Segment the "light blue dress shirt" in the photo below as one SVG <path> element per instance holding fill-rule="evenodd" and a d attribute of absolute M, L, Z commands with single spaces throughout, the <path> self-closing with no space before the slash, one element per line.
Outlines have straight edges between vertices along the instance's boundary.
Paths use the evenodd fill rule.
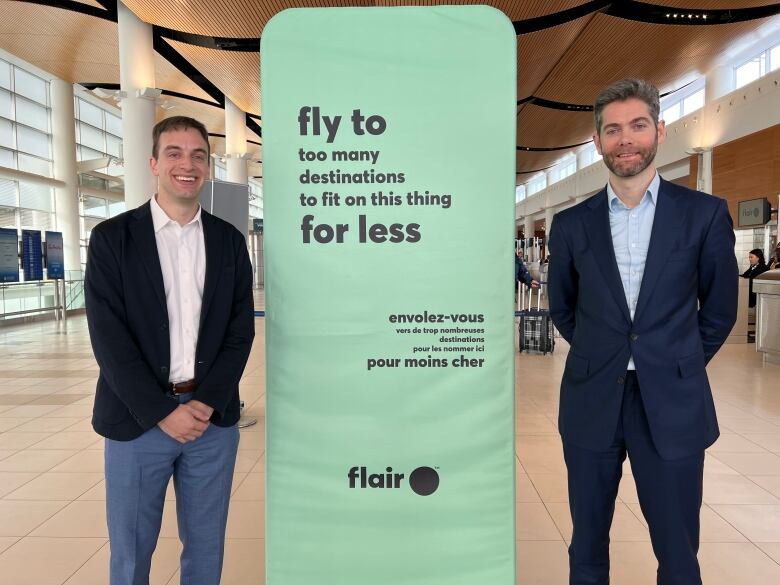
<path fill-rule="evenodd" d="M 618 198 L 611 185 L 606 185 L 609 205 L 609 218 L 614 251 L 632 321 L 634 317 L 646 263 L 656 206 L 657 196 L 660 183 L 660 176 L 656 173 L 640 203 L 637 207 L 630 209 Z M 636 370 L 632 356 L 628 364 L 628 370 Z"/>

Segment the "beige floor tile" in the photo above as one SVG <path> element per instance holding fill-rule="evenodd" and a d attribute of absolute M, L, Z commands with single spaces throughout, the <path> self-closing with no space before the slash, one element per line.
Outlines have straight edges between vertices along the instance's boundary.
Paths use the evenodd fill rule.
<path fill-rule="evenodd" d="M 53 472 L 64 472 L 68 473 L 81 472 L 104 473 L 104 454 L 102 450 L 84 450 L 78 452 L 52 469 Z"/>
<path fill-rule="evenodd" d="M 719 417 L 719 425 L 722 430 L 741 434 L 748 433 L 771 433 L 776 434 L 780 433 L 780 426 L 776 425 L 761 418 L 755 417 L 740 418 L 724 417 Z"/>
<path fill-rule="evenodd" d="M 780 453 L 780 433 L 772 434 L 764 434 L 744 433 L 745 439 L 749 440 L 758 445 L 766 449 L 775 453 Z"/>
<path fill-rule="evenodd" d="M 13 585 L 60 585 L 103 546 L 105 540 L 98 538 L 36 538 L 28 537 L 21 540 L 5 551 L 0 557 L 0 575 L 13 575 Z"/>
<path fill-rule="evenodd" d="M 527 503 L 540 502 L 542 501 L 533 484 L 530 479 L 525 473 L 517 472 L 516 475 L 516 481 L 515 494 L 517 502 Z"/>
<path fill-rule="evenodd" d="M 746 542 L 747 538 L 711 508 L 703 504 L 700 515 L 700 542 Z"/>
<path fill-rule="evenodd" d="M 91 416 L 89 417 L 80 417 L 76 423 L 71 426 L 66 429 L 70 431 L 87 432 L 94 432 L 91 421 Z"/>
<path fill-rule="evenodd" d="M 15 418 L 0 418 L 0 434 L 11 430 L 17 430 L 28 422 L 35 419 L 27 418 L 17 417 Z"/>
<path fill-rule="evenodd" d="M 517 585 L 568 585 L 568 554 L 566 544 L 562 541 L 517 541 Z"/>
<path fill-rule="evenodd" d="M 740 435 L 735 433 L 722 433 L 716 442 L 712 446 L 707 449 L 707 452 L 716 455 L 719 453 L 762 453 L 767 450 L 761 444 L 754 440 L 747 434 Z"/>
<path fill-rule="evenodd" d="M 255 473 L 249 473 L 246 476 L 234 490 L 231 501 L 261 501 L 265 500 L 265 474 Z"/>
<path fill-rule="evenodd" d="M 237 455 L 235 467 L 235 472 L 251 472 L 253 467 L 257 464 L 261 457 L 263 452 L 261 451 L 239 451 Z"/>
<path fill-rule="evenodd" d="M 754 482 L 744 476 L 720 475 L 707 475 L 704 479 L 703 501 L 708 504 L 780 504 L 780 500 Z"/>
<path fill-rule="evenodd" d="M 45 432 L 52 433 L 64 430 L 82 419 L 75 418 L 56 418 L 40 417 L 35 419 L 22 419 L 26 422 L 15 429 L 18 432 Z"/>
<path fill-rule="evenodd" d="M 11 546 L 18 541 L 22 537 L 0 537 L 0 554 Z"/>
<path fill-rule="evenodd" d="M 5 496 L 5 500 L 75 500 L 103 479 L 103 475 L 98 473 L 44 473 L 21 487 Z"/>
<path fill-rule="evenodd" d="M 780 475 L 780 456 L 773 453 L 722 453 L 718 455 L 718 459 L 733 469 L 744 475 Z"/>
<path fill-rule="evenodd" d="M 58 418 L 69 417 L 84 417 L 91 416 L 93 411 L 93 406 L 89 404 L 80 404 L 78 405 L 72 404 L 65 406 L 55 406 L 53 410 L 48 412 L 45 416 L 49 416 Z"/>
<path fill-rule="evenodd" d="M 248 432 L 242 430 L 240 435 L 239 450 L 244 451 L 261 451 L 265 449 L 265 437 L 263 432 Z"/>
<path fill-rule="evenodd" d="M 250 538 L 246 539 L 235 539 L 227 538 L 225 544 L 225 557 L 221 585 L 244 585 L 248 584 L 261 585 L 265 582 L 265 539 Z"/>
<path fill-rule="evenodd" d="M 628 542 L 649 540 L 649 534 L 646 527 L 636 517 L 624 503 L 616 503 L 610 537 L 613 542 Z M 566 541 L 571 541 L 572 524 L 569 504 L 556 503 L 547 505 L 551 515 L 561 533 Z"/>
<path fill-rule="evenodd" d="M 0 497 L 4 497 L 5 495 L 10 493 L 36 478 L 40 474 L 36 472 L 29 472 L 25 473 L 21 472 L 0 472 Z"/>
<path fill-rule="evenodd" d="M 6 418 L 10 417 L 35 418 L 46 415 L 62 407 L 53 405 L 23 405 L 19 406 L 13 407 L 3 412 L 3 417 Z"/>
<path fill-rule="evenodd" d="M 10 457 L 18 452 L 17 450 L 0 450 L 0 461 L 2 461 L 7 458 Z"/>
<path fill-rule="evenodd" d="M 753 542 L 780 542 L 780 505 L 712 505 L 712 509 Z"/>
<path fill-rule="evenodd" d="M 52 433 L 28 432 L 18 432 L 12 431 L 10 432 L 0 433 L 0 449 L 22 450 L 43 440 L 52 435 Z"/>
<path fill-rule="evenodd" d="M 106 507 L 104 502 L 94 501 L 73 501 L 35 529 L 30 535 L 48 537 L 85 537 L 108 538 L 106 523 Z M 12 502 L 17 504 L 22 502 Z"/>
<path fill-rule="evenodd" d="M 748 478 L 755 483 L 775 496 L 780 498 L 780 476 L 774 475 L 775 476 L 753 475 L 748 476 Z"/>
<path fill-rule="evenodd" d="M 242 501 L 231 506 L 228 514 L 227 533 L 227 538 L 244 538 L 253 539 L 265 537 L 265 501 Z"/>
<path fill-rule="evenodd" d="M 0 500 L 0 536 L 26 536 L 34 529 L 46 521 L 69 503 L 65 501 L 33 501 L 27 502 Z"/>
<path fill-rule="evenodd" d="M 544 503 L 559 503 L 568 502 L 568 487 L 567 476 L 564 474 L 539 474 L 535 473 L 528 476 Z"/>
<path fill-rule="evenodd" d="M 761 550 L 751 543 L 703 543 L 700 548 L 699 559 L 703 582 L 709 585 L 767 585 L 780 582 L 780 565 L 773 561 Z"/>
<path fill-rule="evenodd" d="M 517 521 L 516 527 L 517 533 L 517 540 L 552 541 L 562 540 L 562 537 L 545 505 L 540 503 L 520 503 L 516 505 Z"/>
<path fill-rule="evenodd" d="M 610 547 L 611 571 L 611 582 L 617 585 L 656 585 L 657 579 L 657 561 L 652 550 L 649 540 L 642 542 L 611 542 Z"/>
<path fill-rule="evenodd" d="M 517 435 L 534 434 L 550 434 L 558 436 L 558 430 L 546 416 L 542 415 L 530 415 L 526 414 L 516 416 L 515 425 L 516 429 L 515 431 Z"/>
<path fill-rule="evenodd" d="M 68 450 L 26 450 L 22 451 L 17 451 L 12 455 L 0 460 L 0 471 L 31 472 L 42 472 L 50 470 L 55 466 L 76 454 L 76 451 Z"/>
<path fill-rule="evenodd" d="M 150 585 L 165 585 L 177 571 L 179 563 L 179 557 L 181 550 L 181 545 L 178 539 L 160 538 L 153 556 L 149 579 Z M 107 543 L 80 568 L 64 585 L 104 585 L 108 584 L 110 545 Z"/>
<path fill-rule="evenodd" d="M 758 542 L 760 543 L 755 543 L 758 547 L 777 563 L 780 565 L 780 543 L 762 543 Z"/>
<path fill-rule="evenodd" d="M 82 450 L 99 441 L 101 437 L 93 432 L 62 431 L 41 441 L 30 447 L 30 449 L 55 449 L 53 448 Z"/>
<path fill-rule="evenodd" d="M 729 466 L 720 459 L 720 455 L 731 455 L 729 454 L 719 454 L 716 456 L 706 452 L 705 456 L 704 475 L 718 474 L 735 475 L 739 475 L 739 472 Z"/>
<path fill-rule="evenodd" d="M 624 475 L 621 479 L 618 491 L 618 495 L 617 500 L 626 503 L 638 503 L 638 498 L 636 485 L 634 476 L 630 475 Z"/>
<path fill-rule="evenodd" d="M 90 489 L 83 493 L 77 500 L 84 501 L 100 501 L 105 502 L 106 498 L 105 489 L 105 482 L 103 479 Z M 101 474 L 101 478 L 103 477 Z"/>

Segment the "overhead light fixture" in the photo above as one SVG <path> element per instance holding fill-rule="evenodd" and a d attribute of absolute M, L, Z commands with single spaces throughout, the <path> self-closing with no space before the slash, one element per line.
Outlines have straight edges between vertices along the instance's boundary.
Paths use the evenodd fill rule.
<path fill-rule="evenodd" d="M 112 90 L 100 87 L 96 87 L 90 91 L 96 96 L 102 99 L 110 99 L 118 103 L 123 99 L 127 97 L 127 93 L 119 90 Z"/>

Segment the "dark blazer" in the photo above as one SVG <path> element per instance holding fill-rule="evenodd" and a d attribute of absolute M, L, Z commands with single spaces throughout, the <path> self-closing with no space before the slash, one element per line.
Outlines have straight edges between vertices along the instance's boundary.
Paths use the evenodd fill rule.
<path fill-rule="evenodd" d="M 732 223 L 724 200 L 661 180 L 645 269 L 633 323 L 630 316 L 614 252 L 608 214 L 608 197 L 605 189 L 587 200 L 554 216 L 550 236 L 549 296 L 551 315 L 560 333 L 571 344 L 561 385 L 559 428 L 564 440 L 585 448 L 602 450 L 612 444 L 621 407 L 628 357 L 633 355 L 647 417 L 655 446 L 664 459 L 675 459 L 701 452 L 715 441 L 719 434 L 713 400 L 705 368 L 729 334 L 736 320 L 738 279 Z"/>
<path fill-rule="evenodd" d="M 85 278 L 86 311 L 92 347 L 100 369 L 96 392 L 92 424 L 97 433 L 114 440 L 131 440 L 153 427 L 179 405 L 166 395 L 170 362 L 170 347 L 166 301 L 150 206 L 148 201 L 142 206 L 100 223 L 91 233 Z M 202 210 L 201 218 L 206 250 L 206 270 L 196 354 L 194 398 L 215 408 L 210 422 L 219 426 L 232 426 L 240 417 L 238 387 L 254 338 L 254 315 L 251 267 L 244 237 L 228 223 Z"/>

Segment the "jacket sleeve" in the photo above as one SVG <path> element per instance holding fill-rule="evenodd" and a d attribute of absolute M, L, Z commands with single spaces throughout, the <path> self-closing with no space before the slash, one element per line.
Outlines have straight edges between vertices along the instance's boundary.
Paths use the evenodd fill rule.
<path fill-rule="evenodd" d="M 560 218 L 556 215 L 553 219 L 550 231 L 549 242 L 550 255 L 548 276 L 549 286 L 549 304 L 551 317 L 556 327 L 566 341 L 571 344 L 575 328 L 575 319 L 579 278 L 571 254 L 571 250 L 564 234 Z"/>
<path fill-rule="evenodd" d="M 706 361 L 709 362 L 728 337 L 736 321 L 738 298 L 738 269 L 734 251 L 735 237 L 732 221 L 725 200 L 720 200 L 707 230 L 698 263 L 698 297 L 699 301 L 698 324 Z"/>
<path fill-rule="evenodd" d="M 171 413 L 178 405 L 165 397 L 164 391 L 142 354 L 136 340 L 127 323 L 120 265 L 108 239 L 98 226 L 91 234 L 84 283 L 86 312 L 89 332 L 94 354 L 102 375 L 110 388 L 125 405 L 142 428 L 147 431 Z"/>
<path fill-rule="evenodd" d="M 193 397 L 214 408 L 214 416 L 221 418 L 234 394 L 228 390 L 238 386 L 250 353 L 254 336 L 254 302 L 252 290 L 252 270 L 245 241 L 239 233 L 234 231 L 233 244 L 236 256 L 236 264 L 234 288 L 230 318 L 219 352 L 205 377 L 198 385 Z"/>
<path fill-rule="evenodd" d="M 528 287 L 530 287 L 532 282 L 532 277 L 525 264 L 522 260 L 516 260 L 516 280 L 524 283 Z"/>

